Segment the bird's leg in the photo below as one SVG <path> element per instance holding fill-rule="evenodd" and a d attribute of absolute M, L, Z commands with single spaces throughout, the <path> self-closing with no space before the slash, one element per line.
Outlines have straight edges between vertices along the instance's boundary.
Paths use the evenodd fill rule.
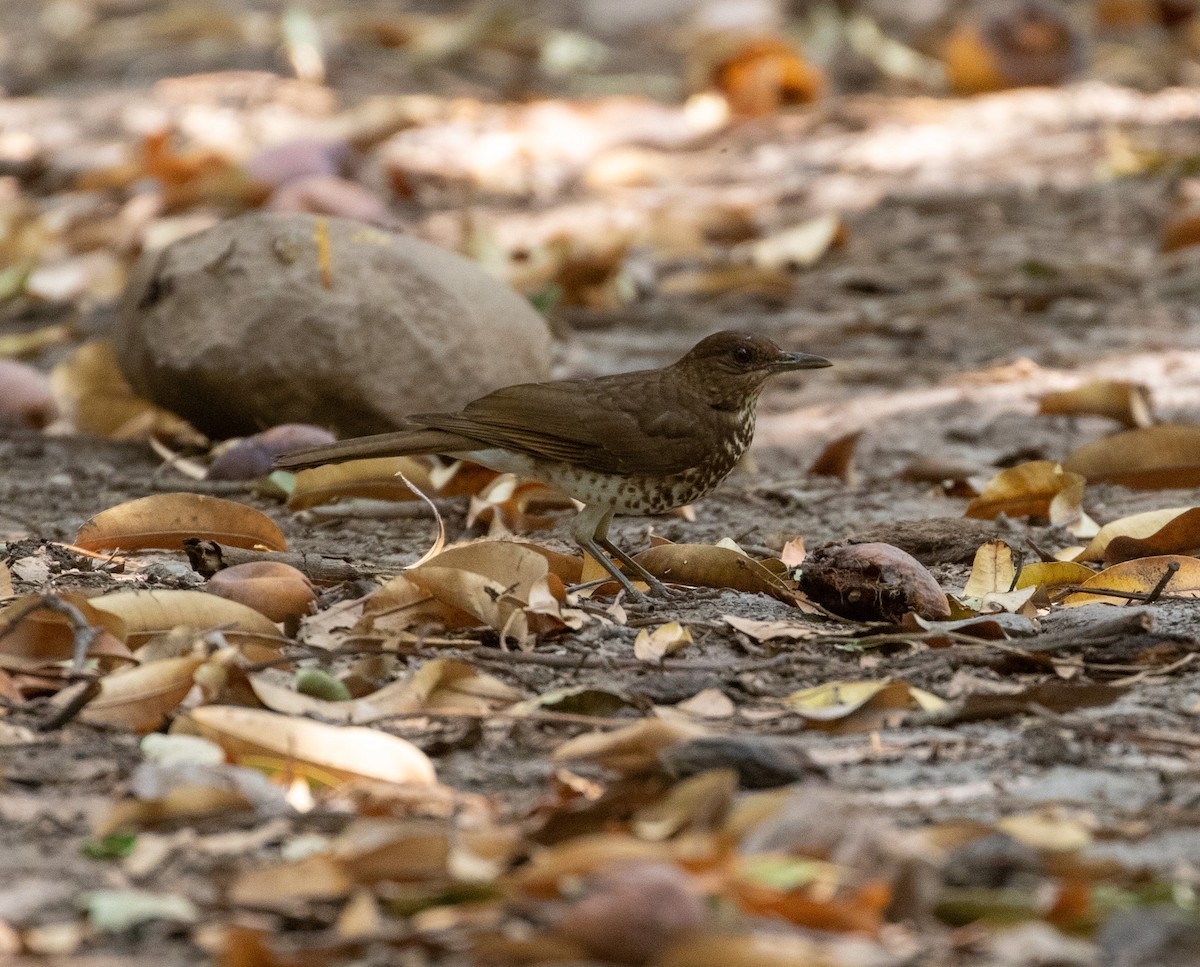
<path fill-rule="evenodd" d="M 637 601 L 645 600 L 645 595 L 635 587 L 628 577 L 605 555 L 601 547 L 600 541 L 612 545 L 607 539 L 607 523 L 611 518 L 613 512 L 602 505 L 588 505 L 580 511 L 572 525 L 572 535 L 579 546 L 599 563 L 610 576 L 620 584 L 630 598 Z M 662 584 L 653 578 L 654 584 Z M 635 570 L 645 570 L 639 568 L 634 564 Z"/>
<path fill-rule="evenodd" d="M 604 550 L 608 552 L 627 568 L 640 580 L 644 581 L 657 596 L 664 597 L 671 597 L 677 594 L 667 587 L 664 583 L 608 538 L 607 534 L 613 515 L 610 510 L 601 520 L 594 535 L 596 543 Z"/>

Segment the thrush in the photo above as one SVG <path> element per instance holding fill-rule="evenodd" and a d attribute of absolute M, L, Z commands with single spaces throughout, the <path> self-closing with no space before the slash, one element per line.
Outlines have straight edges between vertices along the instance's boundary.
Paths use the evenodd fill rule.
<path fill-rule="evenodd" d="M 831 366 L 825 357 L 783 350 L 766 337 L 724 330 L 702 340 L 677 362 L 666 367 L 600 377 L 514 385 L 497 390 L 470 403 L 458 412 L 413 415 L 406 429 L 293 451 L 276 459 L 276 467 L 289 470 L 370 457 L 441 454 L 541 482 L 562 491 L 584 505 L 572 525 L 572 536 L 634 599 L 642 596 L 605 551 L 658 594 L 669 594 L 664 585 L 607 537 L 614 514 L 657 514 L 692 502 L 708 494 L 735 466 L 752 441 L 758 399 L 768 379 L 778 373 Z"/>

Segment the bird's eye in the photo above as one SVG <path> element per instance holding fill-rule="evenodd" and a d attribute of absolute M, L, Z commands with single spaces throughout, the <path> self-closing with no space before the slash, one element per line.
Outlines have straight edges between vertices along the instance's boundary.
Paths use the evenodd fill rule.
<path fill-rule="evenodd" d="M 753 360 L 754 354 L 751 348 L 746 346 L 742 346 L 737 348 L 733 351 L 732 356 L 735 362 L 742 365 L 748 364 Z"/>

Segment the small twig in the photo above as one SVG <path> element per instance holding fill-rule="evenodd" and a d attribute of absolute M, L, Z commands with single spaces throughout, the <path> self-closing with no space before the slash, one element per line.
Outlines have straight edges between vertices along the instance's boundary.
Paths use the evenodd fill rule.
<path fill-rule="evenodd" d="M 132 563 L 130 559 L 117 556 L 113 551 L 97 552 L 86 549 L 73 544 L 58 542 L 48 542 L 49 546 L 59 548 L 79 556 L 102 562 L 107 567 L 113 567 L 124 568 Z"/>
<path fill-rule="evenodd" d="M 1057 561 L 1054 555 L 1042 550 L 1030 537 L 1025 537 L 1025 544 L 1037 555 L 1041 562 L 1046 563 L 1053 563 Z"/>
<path fill-rule="evenodd" d="M 92 679 L 82 688 L 64 705 L 51 717 L 37 726 L 38 731 L 46 732 L 58 730 L 75 718 L 101 691 L 101 686 L 98 680 Z"/>
<path fill-rule="evenodd" d="M 1011 593 L 1016 589 L 1024 561 L 1024 552 L 1019 548 L 1010 548 L 1014 557 L 1014 566 L 1013 575 L 1007 593 Z"/>
<path fill-rule="evenodd" d="M 385 519 L 430 519 L 432 514 L 428 506 L 422 502 L 414 500 L 399 501 L 371 500 L 363 498 L 350 502 L 329 504 L 305 509 L 302 513 L 322 523 L 348 519 L 380 520 Z M 434 502 L 444 514 L 453 507 L 446 500 L 439 500 Z"/>
<path fill-rule="evenodd" d="M 224 568 L 245 563 L 265 561 L 280 562 L 291 565 L 319 584 L 334 584 L 356 580 L 382 573 L 377 571 L 366 572 L 362 568 L 340 559 L 300 552 L 259 551 L 231 546 L 212 541 L 189 538 L 184 541 L 184 550 L 194 571 L 207 578 Z"/>
<path fill-rule="evenodd" d="M 514 712 L 507 710 L 417 710 L 412 712 L 383 714 L 376 718 L 365 719 L 361 724 L 420 718 L 447 719 L 506 720 L 516 722 L 526 721 L 608 728 L 620 728 L 629 726 L 641 720 L 642 716 L 622 718 L 601 717 L 572 713 L 545 711 Z"/>
<path fill-rule="evenodd" d="M 1133 592 L 1092 586 L 1072 585 L 1064 585 L 1060 590 L 1060 599 L 1075 593 L 1080 593 L 1104 597 L 1116 597 L 1125 599 L 1131 603 L 1146 604 L 1154 592 Z M 1163 595 L 1160 590 L 1154 600 L 1182 600 L 1170 595 Z"/>
<path fill-rule="evenodd" d="M 1135 673 L 1121 679 L 1114 680 L 1111 684 L 1124 687 L 1133 685 L 1149 677 L 1170 674 L 1189 664 L 1197 658 L 1197 653 L 1191 652 L 1174 662 L 1162 667 L 1143 668 Z"/>
<path fill-rule="evenodd" d="M 23 620 L 36 611 L 44 609 L 62 615 L 70 625 L 73 633 L 73 654 L 72 671 L 81 672 L 92 644 L 103 629 L 90 625 L 80 610 L 75 606 L 56 595 L 47 594 L 36 597 L 17 612 L 0 632 L 0 638 L 14 630 Z"/>
<path fill-rule="evenodd" d="M 1155 586 L 1145 598 L 1145 603 L 1151 603 L 1159 599 L 1166 587 L 1180 568 L 1179 562 L 1174 560 L 1167 563 L 1165 572 Z"/>

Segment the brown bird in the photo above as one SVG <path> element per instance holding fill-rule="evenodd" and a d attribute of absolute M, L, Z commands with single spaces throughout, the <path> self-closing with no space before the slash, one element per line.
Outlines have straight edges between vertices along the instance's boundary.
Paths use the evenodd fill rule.
<path fill-rule="evenodd" d="M 607 551 L 659 595 L 669 593 L 662 583 L 607 538 L 613 514 L 656 514 L 694 501 L 710 492 L 732 470 L 753 439 L 757 401 L 768 378 L 780 372 L 831 366 L 822 356 L 782 351 L 771 339 L 724 330 L 704 339 L 677 362 L 667 367 L 594 378 L 513 385 L 481 397 L 455 413 L 420 414 L 407 418 L 411 428 L 294 451 L 278 458 L 275 466 L 288 470 L 369 457 L 440 454 L 542 482 L 585 504 L 571 527 L 573 537 L 633 598 L 642 598 L 629 579 L 603 553 Z"/>

